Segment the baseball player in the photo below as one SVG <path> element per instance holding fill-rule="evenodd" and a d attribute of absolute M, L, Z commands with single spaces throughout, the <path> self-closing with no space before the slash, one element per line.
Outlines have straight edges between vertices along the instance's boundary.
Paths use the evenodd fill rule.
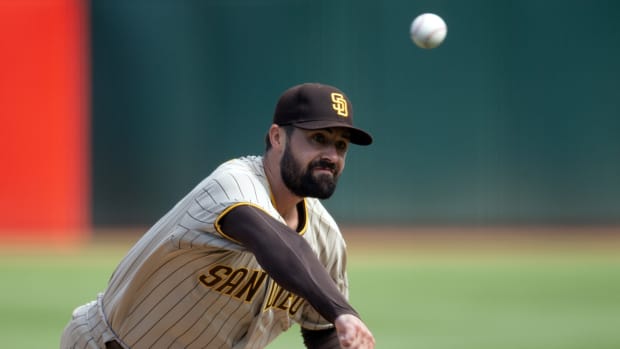
<path fill-rule="evenodd" d="M 338 178 L 343 170 L 349 144 L 368 145 L 373 141 L 368 133 L 354 126 L 351 104 L 343 92 L 331 86 L 308 82 L 291 88 L 282 94 L 276 106 L 273 120 L 266 137 L 266 150 L 263 156 L 247 156 L 225 162 L 201 182 L 163 217 L 133 246 L 114 272 L 106 289 L 94 301 L 76 308 L 62 335 L 60 348 L 263 348 L 294 323 L 300 324 L 304 345 L 308 348 L 374 348 L 374 337 L 349 302 L 346 266 L 346 247 L 338 226 L 319 200 L 329 198 L 335 190 Z"/>

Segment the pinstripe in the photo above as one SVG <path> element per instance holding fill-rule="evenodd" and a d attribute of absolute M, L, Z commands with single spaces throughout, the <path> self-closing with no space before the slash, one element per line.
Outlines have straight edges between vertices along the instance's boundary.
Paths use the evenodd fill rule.
<path fill-rule="evenodd" d="M 243 191 L 240 184 L 239 183 L 239 182 L 234 174 L 232 174 L 230 175 L 235 183 L 236 183 L 237 187 L 239 193 L 242 193 Z"/>
<path fill-rule="evenodd" d="M 208 196 L 212 201 L 212 202 L 216 204 L 218 208 L 223 208 L 224 205 L 219 204 L 212 194 L 208 189 L 203 189 L 203 190 Z M 202 209 L 208 212 L 213 212 L 215 211 L 205 208 L 210 206 L 206 203 L 203 203 L 205 204 L 199 202 L 199 205 L 200 203 Z M 223 191 L 224 193 L 226 192 L 224 191 Z"/>
<path fill-rule="evenodd" d="M 174 339 L 176 339 L 177 340 L 182 337 L 189 332 L 192 328 L 193 327 L 188 327 L 187 329 Z M 191 312 L 195 310 L 195 307 L 190 307 L 184 315 L 183 313 L 183 318 L 184 318 L 188 317 Z M 208 293 L 204 293 L 202 296 L 194 305 L 198 304 L 201 301 L 206 297 L 208 296 Z M 193 323 L 196 325 L 194 326 L 197 326 L 201 324 L 201 323 L 197 321 Z M 204 312 L 203 315 L 207 313 L 205 312 Z"/>
<path fill-rule="evenodd" d="M 196 234 L 195 233 L 193 238 L 188 240 L 189 244 L 189 246 L 188 246 L 190 249 L 193 248 L 194 241 L 198 240 L 200 235 Z M 179 241 L 183 241 L 182 239 Z M 188 232 L 190 232 L 189 230 Z"/>
<path fill-rule="evenodd" d="M 90 343 L 94 341 L 94 337 L 93 339 L 92 337 L 88 339 L 84 344 L 83 349 L 87 349 L 88 348 Z"/>
<path fill-rule="evenodd" d="M 220 181 L 216 179 L 214 179 L 214 181 L 220 188 L 222 192 L 223 193 L 225 194 L 227 199 L 230 199 L 230 196 L 229 196 L 227 191 L 222 185 Z"/>
<path fill-rule="evenodd" d="M 256 187 L 254 183 L 249 176 L 249 175 L 246 174 L 247 181 L 251 186 L 253 190 L 255 200 L 258 201 L 259 201 L 259 195 Z"/>
<path fill-rule="evenodd" d="M 209 347 L 209 346 L 219 335 L 222 330 L 226 327 L 226 324 L 232 317 L 233 319 L 232 315 L 234 315 L 234 310 L 229 317 L 225 319 L 221 326 L 213 331 L 209 331 L 213 333 L 213 334 L 210 339 L 206 344 L 205 347 Z M 203 330 L 200 334 L 200 338 L 201 337 L 206 333 L 207 333 L 210 328 L 213 324 L 214 323 L 209 323 Z M 231 303 L 233 299 L 229 298 L 224 307 L 222 307 L 222 313 L 224 309 L 228 308 Z M 237 308 L 235 309 L 239 309 L 240 304 L 237 304 Z"/>
<path fill-rule="evenodd" d="M 234 304 L 236 303 L 237 305 L 237 306 L 235 311 L 231 312 L 231 315 L 234 315 L 236 311 L 240 309 L 243 305 L 243 303 L 237 302 L 234 302 L 232 298 L 228 298 L 227 301 L 227 305 L 231 303 Z M 206 333 L 210 324 L 206 326 L 201 334 L 202 335 L 205 331 Z M 230 316 L 229 319 L 233 319 L 234 317 L 235 316 Z M 243 312 L 244 315 L 247 312 Z M 222 298 L 224 298 L 223 296 Z"/>
<path fill-rule="evenodd" d="M 133 261 L 129 260 L 129 261 L 125 258 L 117 268 L 117 272 L 119 269 L 124 270 L 134 270 L 139 261 L 143 259 L 146 254 L 151 250 L 152 246 L 157 244 L 157 242 L 153 240 L 147 247 L 142 249 L 142 251 L 137 258 L 133 259 Z M 118 290 L 113 285 L 109 285 L 108 289 L 106 292 L 110 293 L 114 293 Z M 135 245 L 132 251 L 137 250 Z M 128 261 L 129 265 L 125 265 Z M 122 286 L 121 284 L 117 286 Z"/>
<path fill-rule="evenodd" d="M 191 218 L 195 220 L 200 223 L 210 223 L 204 220 L 202 220 L 194 216 L 193 216 L 191 212 L 187 212 L 187 215 Z"/>
<path fill-rule="evenodd" d="M 219 317 L 226 306 L 231 302 L 231 298 L 218 297 L 218 301 L 213 304 L 212 306 L 219 315 L 209 314 L 205 313 L 206 320 L 201 331 L 196 334 L 192 340 L 187 343 L 186 348 L 190 347 L 200 339 L 201 339 L 209 327 L 215 323 L 214 319 L 219 319 Z M 214 332 L 210 332 L 210 336 L 207 338 L 210 344 L 216 337 Z"/>
<path fill-rule="evenodd" d="M 204 311 L 200 313 L 198 318 L 193 324 L 193 326 L 189 327 L 182 333 L 174 338 L 172 339 L 175 341 L 179 341 L 183 338 L 185 338 L 184 343 L 185 341 L 185 346 L 187 348 L 189 344 L 187 342 L 189 338 L 197 338 L 196 334 L 193 336 L 189 334 L 196 331 L 193 329 L 198 329 L 199 327 L 203 327 L 205 323 L 209 320 L 205 318 L 212 312 L 212 308 L 217 308 L 217 302 L 213 302 L 208 308 L 204 309 Z M 190 313 L 195 311 L 195 307 L 194 309 L 190 309 Z M 208 296 L 205 292 L 203 299 Z"/>
<path fill-rule="evenodd" d="M 183 248 L 182 244 L 185 240 L 186 241 L 185 237 L 190 234 L 191 234 L 191 230 L 186 227 L 183 227 L 181 226 L 179 227 L 185 230 L 182 234 L 178 239 L 177 246 L 178 249 L 182 249 Z M 194 239 L 190 239 L 192 240 L 189 240 L 190 246 Z"/>
<path fill-rule="evenodd" d="M 88 344 L 95 341 L 94 337 L 92 335 L 88 335 L 88 340 L 84 343 L 84 347 L 82 348 L 88 348 Z M 89 322 L 89 323 L 94 319 L 93 316 L 93 312 L 89 312 L 85 314 L 86 319 L 87 317 L 87 322 Z M 97 321 L 93 327 L 97 327 L 100 323 L 101 321 L 98 319 L 95 320 Z"/>
<path fill-rule="evenodd" d="M 153 345 L 159 341 L 162 337 L 174 327 L 174 323 L 170 326 L 166 330 L 161 332 L 160 336 L 153 342 Z M 200 285 L 196 284 L 194 288 L 194 289 L 190 289 L 188 292 L 181 297 L 179 297 L 179 301 L 174 305 L 176 306 L 181 302 L 182 302 L 184 298 L 196 288 Z M 163 313 L 161 317 L 162 319 L 166 317 L 168 315 L 175 310 L 175 307 L 170 307 L 167 311 Z M 156 327 L 160 322 L 156 322 L 148 331 L 145 331 L 144 335 L 137 340 L 136 343 L 140 341 L 143 337 Z M 192 309 L 190 307 L 187 312 L 185 314 L 181 314 L 181 318 L 182 317 L 186 314 Z M 195 302 L 194 305 L 196 304 Z"/>
<path fill-rule="evenodd" d="M 137 304 L 129 314 L 131 317 L 135 311 L 141 308 L 141 305 L 152 295 L 157 292 L 159 287 L 171 278 L 167 278 L 156 284 Z M 151 307 L 151 309 L 145 313 L 143 313 L 142 317 L 138 319 L 138 323 L 127 332 L 131 333 L 137 325 L 141 322 L 153 311 L 155 307 Z M 182 269 L 187 265 L 201 258 L 201 256 L 196 257 L 196 258 L 189 260 L 185 263 L 177 267 L 173 272 L 178 272 Z M 171 288 L 163 296 L 167 296 L 171 294 L 177 289 L 175 288 Z M 181 282 L 182 282 L 194 276 L 190 274 L 184 278 Z M 163 299 L 163 297 L 156 304 L 156 305 L 160 304 Z M 158 270 L 165 266 L 164 263 Z M 171 263 L 172 261 L 166 262 Z"/>
<path fill-rule="evenodd" d="M 95 342 L 99 343 L 101 342 L 103 337 L 103 333 L 102 333 L 98 335 L 96 340 Z"/>
<path fill-rule="evenodd" d="M 61 339 L 61 349 L 76 348 L 96 349 L 102 347 L 104 335 L 103 331 L 106 327 L 103 321 L 98 315 L 98 311 L 97 302 L 91 302 L 75 309 L 71 320 L 64 330 Z"/>
<path fill-rule="evenodd" d="M 210 328 L 214 323 L 211 321 L 205 321 L 206 325 L 202 330 L 188 345 L 189 346 L 200 339 Z M 236 319 L 241 322 L 243 319 L 248 317 L 247 312 L 243 311 L 240 315 L 236 315 L 235 312 L 231 312 L 230 316 L 225 320 L 227 321 L 231 319 Z M 228 298 L 227 303 L 220 308 L 221 309 L 225 308 L 234 298 Z M 210 340 L 205 347 L 208 347 L 217 336 L 213 336 Z M 237 311 L 243 304 L 242 302 L 238 302 Z M 215 333 L 218 334 L 225 327 L 223 326 Z M 250 259 L 249 255 L 243 258 Z M 208 312 L 205 312 L 206 316 Z M 219 297 L 222 298 L 224 297 Z M 211 304 L 214 305 L 216 304 Z"/>
<path fill-rule="evenodd" d="M 208 210 L 208 206 L 205 202 L 204 204 L 197 198 L 196 197 L 195 201 L 199 206 L 201 209 L 207 212 L 211 213 L 216 212 L 209 209 Z M 204 189 L 204 192 L 208 194 L 209 198 L 214 202 L 215 202 L 214 198 L 211 195 L 208 190 Z"/>
<path fill-rule="evenodd" d="M 204 332 L 206 328 L 205 324 L 210 324 L 210 316 L 212 316 L 212 311 L 215 312 L 224 307 L 219 307 L 220 300 L 223 300 L 223 298 L 219 297 L 217 302 L 213 302 L 206 310 L 202 315 L 201 318 L 202 321 L 196 323 L 196 325 L 191 329 L 195 329 L 199 330 L 192 336 L 187 338 L 188 341 L 184 348 L 190 347 L 194 343 L 201 337 Z M 201 327 L 202 329 L 198 328 Z"/>

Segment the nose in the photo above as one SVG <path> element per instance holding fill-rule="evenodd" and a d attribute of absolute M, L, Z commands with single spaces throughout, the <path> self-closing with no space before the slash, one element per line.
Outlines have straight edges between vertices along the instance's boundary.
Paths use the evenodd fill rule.
<path fill-rule="evenodd" d="M 322 152 L 321 154 L 321 158 L 329 161 L 337 166 L 342 162 L 343 155 L 337 148 L 334 143 L 330 143 L 324 147 Z"/>

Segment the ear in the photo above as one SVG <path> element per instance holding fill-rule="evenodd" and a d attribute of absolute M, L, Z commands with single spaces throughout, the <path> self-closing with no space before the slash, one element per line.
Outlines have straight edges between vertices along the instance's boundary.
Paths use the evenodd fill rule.
<path fill-rule="evenodd" d="M 272 147 L 278 149 L 283 148 L 285 144 L 286 140 L 286 133 L 284 129 L 275 124 L 272 124 L 270 128 L 268 133 Z"/>

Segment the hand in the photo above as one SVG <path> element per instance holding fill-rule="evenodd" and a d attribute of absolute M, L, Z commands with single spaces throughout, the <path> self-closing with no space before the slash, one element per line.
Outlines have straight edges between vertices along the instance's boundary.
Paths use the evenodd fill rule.
<path fill-rule="evenodd" d="M 335 321 L 335 325 L 341 348 L 346 349 L 373 349 L 375 346 L 375 340 L 372 334 L 365 324 L 356 316 L 349 314 L 345 314 L 337 317 Z"/>

